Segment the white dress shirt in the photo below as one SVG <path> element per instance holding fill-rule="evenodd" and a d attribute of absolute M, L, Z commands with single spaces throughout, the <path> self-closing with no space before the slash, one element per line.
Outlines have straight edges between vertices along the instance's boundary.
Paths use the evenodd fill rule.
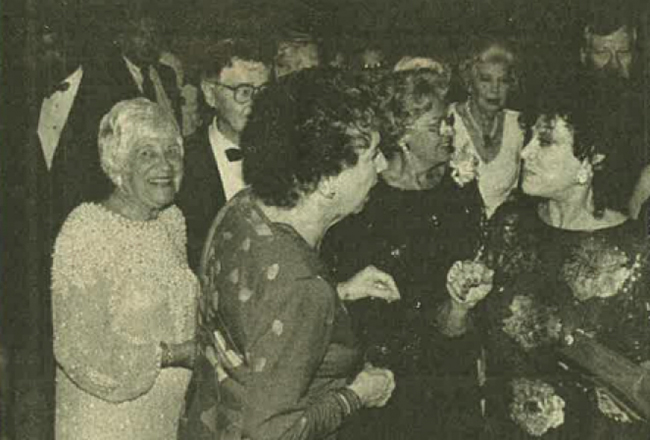
<path fill-rule="evenodd" d="M 54 155 L 59 143 L 62 131 L 66 123 L 80 85 L 81 80 L 83 76 L 83 69 L 81 66 L 64 80 L 70 85 L 66 91 L 57 91 L 52 95 L 44 99 L 42 103 L 39 118 L 37 131 L 48 170 L 51 169 Z"/>
<path fill-rule="evenodd" d="M 157 69 L 153 66 L 149 66 L 148 73 L 153 84 L 156 95 L 156 102 L 166 109 L 173 118 L 175 119 L 173 108 L 160 79 Z M 122 56 L 125 62 L 129 71 L 141 93 L 143 90 L 143 84 L 144 80 L 143 73 L 140 67 L 139 67 L 126 57 Z"/>
<path fill-rule="evenodd" d="M 232 148 L 239 149 L 239 147 L 226 138 L 218 129 L 216 117 L 209 128 L 209 138 L 212 149 L 218 168 L 221 178 L 226 200 L 230 200 L 234 195 L 247 186 L 243 180 L 242 160 L 233 162 L 229 161 L 226 155 L 226 150 Z"/>

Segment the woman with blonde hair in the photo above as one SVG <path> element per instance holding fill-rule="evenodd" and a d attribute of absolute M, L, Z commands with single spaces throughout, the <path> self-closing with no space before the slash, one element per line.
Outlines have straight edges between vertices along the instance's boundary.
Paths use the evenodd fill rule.
<path fill-rule="evenodd" d="M 483 38 L 459 67 L 461 77 L 468 94 L 467 101 L 452 104 L 450 112 L 455 116 L 455 135 L 454 145 L 456 149 L 467 149 L 474 154 L 478 162 L 478 183 L 488 218 L 505 201 L 512 189 L 516 187 L 518 180 L 520 165 L 519 155 L 523 145 L 524 136 L 519 123 L 519 113 L 507 108 L 509 96 L 518 86 L 517 64 L 515 53 L 505 42 Z"/>

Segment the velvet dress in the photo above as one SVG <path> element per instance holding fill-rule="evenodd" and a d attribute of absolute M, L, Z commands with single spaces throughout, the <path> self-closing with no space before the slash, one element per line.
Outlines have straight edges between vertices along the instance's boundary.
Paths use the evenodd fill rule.
<path fill-rule="evenodd" d="M 393 276 L 402 296 L 401 300 L 389 304 L 380 300 L 363 299 L 348 305 L 357 334 L 361 336 L 366 361 L 391 369 L 395 373 L 396 389 L 386 407 L 361 413 L 355 422 L 341 432 L 344 438 L 392 439 L 448 438 L 452 439 L 473 438 L 480 427 L 479 400 L 476 378 L 476 360 L 479 348 L 475 335 L 450 339 L 438 332 L 435 325 L 438 308 L 448 298 L 445 275 L 455 260 L 473 258 L 480 245 L 483 213 L 480 195 L 474 182 L 460 189 L 448 173 L 436 188 L 425 190 L 403 190 L 390 186 L 382 180 L 375 187 L 363 212 L 344 220 L 329 231 L 324 240 L 323 254 L 335 272 L 338 281 L 344 281 L 360 270 L 371 264 Z"/>

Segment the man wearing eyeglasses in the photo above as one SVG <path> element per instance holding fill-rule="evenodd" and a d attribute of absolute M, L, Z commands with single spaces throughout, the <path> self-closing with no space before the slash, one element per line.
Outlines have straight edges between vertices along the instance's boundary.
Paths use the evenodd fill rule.
<path fill-rule="evenodd" d="M 238 192 L 246 186 L 242 174 L 242 158 L 239 146 L 239 136 L 246 124 L 255 95 L 268 83 L 271 73 L 270 63 L 271 55 L 267 47 L 258 42 L 230 39 L 211 46 L 206 55 L 206 63 L 202 70 L 201 87 L 205 101 L 211 110 L 211 118 L 192 136 L 185 141 L 186 150 L 184 179 L 176 201 L 186 217 L 188 238 L 188 260 L 192 269 L 198 270 L 203 243 L 209 228 L 219 209 Z"/>

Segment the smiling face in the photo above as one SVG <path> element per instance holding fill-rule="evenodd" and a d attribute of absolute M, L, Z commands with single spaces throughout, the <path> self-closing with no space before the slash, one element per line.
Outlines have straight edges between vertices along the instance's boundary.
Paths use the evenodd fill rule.
<path fill-rule="evenodd" d="M 131 143 L 127 156 L 125 168 L 121 175 L 122 183 L 119 188 L 123 195 L 135 206 L 144 212 L 163 209 L 172 203 L 181 183 L 183 172 L 183 152 L 179 133 L 176 127 L 161 119 L 145 122 Z"/>
<path fill-rule="evenodd" d="M 573 130 L 566 120 L 560 117 L 551 118 L 542 116 L 537 121 L 534 127 L 532 140 L 525 146 L 521 154 L 523 161 L 523 172 L 522 189 L 529 195 L 553 199 L 562 199 L 579 185 L 576 178 L 583 164 L 575 156 L 573 152 L 574 139 Z"/>
<path fill-rule="evenodd" d="M 446 165 L 451 158 L 453 134 L 453 129 L 447 120 L 445 105 L 440 101 L 435 99 L 431 108 L 415 120 L 408 128 L 403 140 L 411 154 L 415 173 L 421 173 L 427 171 L 437 174 L 441 178 L 445 171 Z"/>
<path fill-rule="evenodd" d="M 479 62 L 475 67 L 472 76 L 471 90 L 474 101 L 480 110 L 485 113 L 494 113 L 500 111 L 505 107 L 512 84 L 511 76 L 507 64 L 500 62 Z"/>
<path fill-rule="evenodd" d="M 368 199 L 369 193 L 377 182 L 378 178 L 378 174 L 385 170 L 387 166 L 386 160 L 383 154 L 378 148 L 380 138 L 378 132 L 371 132 L 364 136 L 364 141 L 370 144 L 369 148 L 358 149 L 358 160 L 356 164 L 343 170 L 338 176 L 334 177 L 337 189 L 337 198 L 336 203 L 344 217 L 353 213 L 358 213 L 362 211 Z"/>

